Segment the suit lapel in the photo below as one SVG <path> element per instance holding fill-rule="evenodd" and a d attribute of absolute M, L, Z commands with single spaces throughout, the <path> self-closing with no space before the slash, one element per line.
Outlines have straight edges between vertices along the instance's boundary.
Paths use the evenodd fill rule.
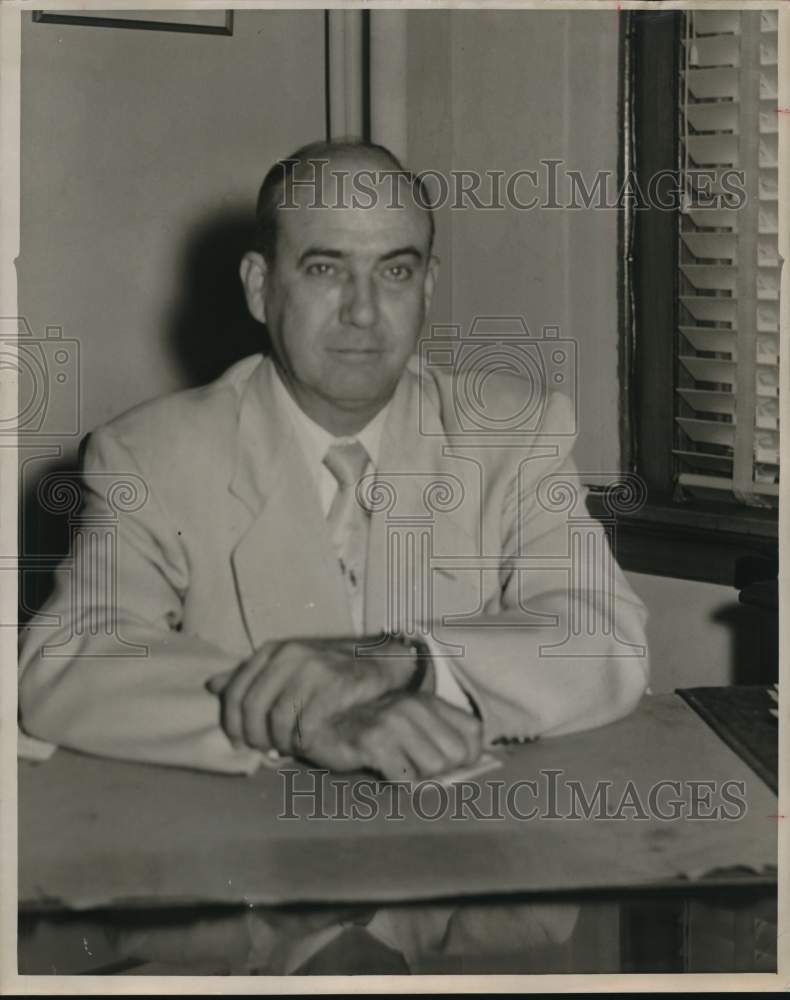
<path fill-rule="evenodd" d="M 312 478 L 289 421 L 282 418 L 273 401 L 272 379 L 276 377 L 272 363 L 266 359 L 253 373 L 243 391 L 240 402 L 236 468 L 229 490 L 246 505 L 250 516 L 233 550 L 232 561 L 238 594 L 249 638 L 254 648 L 273 638 L 353 633 L 347 599 Z"/>

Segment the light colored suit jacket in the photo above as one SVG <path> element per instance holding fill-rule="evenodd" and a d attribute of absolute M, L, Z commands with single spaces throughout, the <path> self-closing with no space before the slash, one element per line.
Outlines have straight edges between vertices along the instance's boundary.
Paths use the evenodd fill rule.
<path fill-rule="evenodd" d="M 251 772 L 261 760 L 258 751 L 232 748 L 219 725 L 219 700 L 204 687 L 210 676 L 233 668 L 266 640 L 298 636 L 349 635 L 352 629 L 347 597 L 309 470 L 272 400 L 273 364 L 259 356 L 244 359 L 214 383 L 143 404 L 90 435 L 84 458 L 85 506 L 70 557 L 57 573 L 56 592 L 22 636 L 20 724 L 31 736 L 94 754 L 229 772 Z M 601 529 L 587 515 L 571 452 L 569 405 L 561 394 L 546 400 L 539 434 L 501 443 L 462 432 L 448 377 L 419 371 L 416 361 L 408 366 L 395 392 L 384 429 L 376 481 L 361 484 L 373 509 L 365 584 L 366 632 L 429 630 L 481 714 L 486 743 L 553 735 L 607 723 L 630 712 L 647 684 L 645 610 L 613 561 Z M 517 407 L 525 386 L 503 375 L 499 391 Z"/>

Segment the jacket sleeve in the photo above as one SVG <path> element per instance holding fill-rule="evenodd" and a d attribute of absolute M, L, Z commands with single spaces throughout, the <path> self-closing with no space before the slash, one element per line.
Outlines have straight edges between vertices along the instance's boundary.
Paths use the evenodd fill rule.
<path fill-rule="evenodd" d="M 57 745 L 104 756 L 232 773 L 251 773 L 262 760 L 259 751 L 233 748 L 220 727 L 218 699 L 204 688 L 211 675 L 234 668 L 239 660 L 202 639 L 181 633 L 182 596 L 189 585 L 189 562 L 177 535 L 129 448 L 107 428 L 92 433 L 84 455 L 82 479 L 84 504 L 68 558 L 58 567 L 54 592 L 41 611 L 23 630 L 20 658 L 19 710 L 21 727 L 27 734 Z M 115 542 L 108 541 L 107 525 L 113 525 Z"/>
<path fill-rule="evenodd" d="M 557 445 L 551 458 L 532 457 L 522 462 L 508 489 L 502 511 L 502 563 L 497 594 L 467 626 L 443 629 L 442 638 L 463 647 L 463 656 L 451 659 L 457 679 L 480 710 L 486 743 L 520 741 L 562 734 L 602 725 L 627 715 L 636 705 L 647 687 L 649 668 L 645 631 L 646 611 L 614 559 L 603 527 L 587 513 L 584 488 L 571 455 L 572 438 L 548 435 L 540 439 Z M 546 422 L 549 427 L 566 401 L 555 395 Z"/>

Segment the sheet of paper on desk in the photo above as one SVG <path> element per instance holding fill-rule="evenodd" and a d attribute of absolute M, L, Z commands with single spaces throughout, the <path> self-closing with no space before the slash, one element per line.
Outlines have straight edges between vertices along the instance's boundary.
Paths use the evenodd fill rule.
<path fill-rule="evenodd" d="M 483 752 L 475 764 L 439 775 L 435 780 L 445 786 L 469 780 L 502 767 L 502 761 L 489 752 Z"/>

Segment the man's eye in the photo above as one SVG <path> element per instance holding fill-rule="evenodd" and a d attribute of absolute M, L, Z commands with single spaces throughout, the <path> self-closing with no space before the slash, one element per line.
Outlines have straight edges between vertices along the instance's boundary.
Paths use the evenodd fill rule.
<path fill-rule="evenodd" d="M 306 274 L 313 276 L 318 276 L 322 277 L 335 275 L 336 270 L 335 265 L 325 262 L 315 262 L 308 265 L 306 269 Z"/>
<path fill-rule="evenodd" d="M 385 272 L 386 276 L 392 280 L 397 281 L 406 281 L 411 277 L 413 272 L 412 268 L 407 265 L 401 264 L 396 264 L 388 267 Z"/>

